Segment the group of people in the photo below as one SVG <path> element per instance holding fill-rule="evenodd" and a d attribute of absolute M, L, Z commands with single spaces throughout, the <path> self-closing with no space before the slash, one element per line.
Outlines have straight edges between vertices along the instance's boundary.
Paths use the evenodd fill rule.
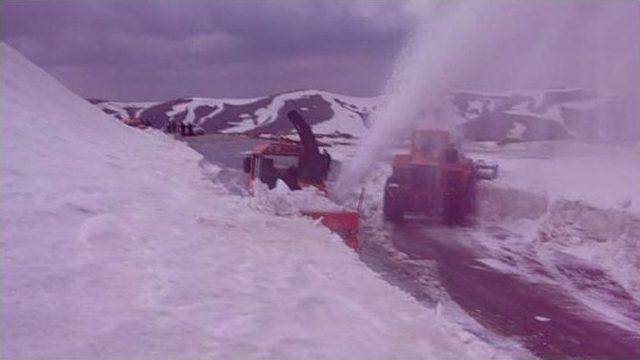
<path fill-rule="evenodd" d="M 194 125 L 191 123 L 186 124 L 182 122 L 179 123 L 174 121 L 170 121 L 167 125 L 165 129 L 165 132 L 170 133 L 178 133 L 178 130 L 181 136 L 193 136 L 195 135 L 194 130 Z"/>

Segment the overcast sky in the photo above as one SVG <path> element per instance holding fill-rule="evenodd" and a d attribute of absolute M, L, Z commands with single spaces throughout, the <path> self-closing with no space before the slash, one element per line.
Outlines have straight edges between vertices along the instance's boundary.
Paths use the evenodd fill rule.
<path fill-rule="evenodd" d="M 217 1 L 67 0 L 33 1 L 0 0 L 0 38 L 15 48 L 82 96 L 119 100 L 165 100 L 183 96 L 222 97 L 252 97 L 305 88 L 315 88 L 353 95 L 379 95 L 392 70 L 394 60 L 420 18 L 419 0 L 410 3 L 398 0 L 281 0 L 265 1 L 221 0 Z M 639 1 L 558 1 L 524 0 L 505 7 L 503 19 L 496 25 L 506 28 L 495 40 L 496 49 L 482 53 L 472 63 L 476 76 L 469 86 L 484 87 L 579 85 L 588 86 L 596 68 L 607 81 L 610 73 L 625 82 L 638 75 L 639 31 Z M 480 28 L 477 32 L 480 40 L 485 32 Z"/>
<path fill-rule="evenodd" d="M 249 97 L 304 88 L 318 88 L 356 95 L 369 95 L 378 93 L 391 68 L 392 61 L 408 31 L 409 19 L 400 1 L 321 1 L 315 0 L 235 1 L 105 1 L 19 1 L 3 0 L 0 5 L 2 19 L 1 38 L 83 96 L 127 100 L 153 100 L 187 96 Z"/>

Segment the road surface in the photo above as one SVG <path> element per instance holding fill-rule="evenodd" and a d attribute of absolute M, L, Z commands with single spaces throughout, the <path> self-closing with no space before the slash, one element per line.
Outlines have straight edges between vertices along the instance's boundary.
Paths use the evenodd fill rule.
<path fill-rule="evenodd" d="M 243 136 L 216 134 L 207 134 L 207 135 L 188 137 L 183 138 L 189 146 L 203 155 L 208 161 L 232 168 L 238 169 L 242 169 L 242 161 L 245 156 L 245 153 L 251 151 L 255 146 L 270 142 L 267 140 Z"/>
<path fill-rule="evenodd" d="M 640 333 L 621 328 L 604 321 L 579 303 L 567 290 L 559 286 L 528 281 L 526 277 L 501 272 L 485 265 L 477 259 L 488 256 L 471 247 L 461 246 L 459 241 L 446 238 L 452 231 L 442 230 L 442 226 L 409 221 L 399 226 L 394 226 L 390 233 L 393 246 L 413 259 L 428 260 L 436 264 L 439 283 L 449 296 L 467 313 L 488 329 L 503 336 L 515 337 L 529 350 L 537 356 L 548 359 L 566 358 L 611 359 L 640 359 Z M 612 287 L 613 296 L 640 316 L 640 306 L 620 288 Z M 602 277 L 607 276 L 596 269 L 585 268 L 575 276 Z M 593 282 L 602 279 L 589 278 Z"/>

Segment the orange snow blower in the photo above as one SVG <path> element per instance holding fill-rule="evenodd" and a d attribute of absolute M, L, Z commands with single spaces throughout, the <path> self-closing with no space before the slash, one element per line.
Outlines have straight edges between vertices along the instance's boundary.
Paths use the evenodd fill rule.
<path fill-rule="evenodd" d="M 315 187 L 326 196 L 329 196 L 326 183 L 331 165 L 331 158 L 327 151 L 320 152 L 318 143 L 310 127 L 299 113 L 294 110 L 289 112 L 287 116 L 296 129 L 300 137 L 300 141 L 294 141 L 282 137 L 270 143 L 257 146 L 244 160 L 243 165 L 244 170 L 248 175 L 248 191 L 253 194 L 256 180 L 266 184 L 271 190 L 275 187 L 278 180 L 282 181 L 292 190 L 299 190 L 306 187 Z M 304 215 L 320 220 L 322 224 L 340 236 L 349 247 L 358 250 L 358 246 L 359 212 L 346 209 L 340 211 L 315 209 L 301 211 Z"/>
<path fill-rule="evenodd" d="M 393 160 L 393 173 L 387 180 L 385 185 L 383 203 L 383 213 L 386 220 L 393 222 L 400 222 L 404 217 L 405 213 L 420 213 L 430 215 L 439 215 L 447 223 L 461 223 L 466 216 L 474 212 L 476 199 L 476 182 L 480 179 L 492 179 L 496 177 L 498 169 L 497 165 L 487 165 L 482 162 L 475 162 L 459 154 L 447 131 L 426 129 L 412 132 L 410 153 L 396 155 Z"/>

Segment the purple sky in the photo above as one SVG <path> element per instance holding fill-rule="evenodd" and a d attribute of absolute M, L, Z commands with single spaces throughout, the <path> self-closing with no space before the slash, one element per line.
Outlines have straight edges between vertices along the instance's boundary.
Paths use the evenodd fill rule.
<path fill-rule="evenodd" d="M 399 2 L 296 1 L 128 1 L 4 1 L 0 3 L 2 14 L 1 38 L 84 96 L 129 100 L 162 99 L 186 96 L 250 97 L 302 88 L 320 88 L 351 94 L 369 95 L 378 92 L 391 67 L 393 59 L 408 30 Z"/>
<path fill-rule="evenodd" d="M 415 23 L 417 8 L 400 1 L 352 1 L 286 0 L 264 1 L 129 1 L 78 1 L 21 1 L 3 0 L 0 4 L 1 27 L 0 37 L 82 96 L 120 100 L 161 100 L 184 96 L 251 97 L 304 88 L 315 88 L 355 95 L 379 94 L 392 69 L 394 59 Z M 505 36 L 495 40 L 505 42 L 504 52 L 485 59 L 487 63 L 477 65 L 482 74 L 465 85 L 484 88 L 518 86 L 589 85 L 589 75 L 596 69 L 613 73 L 623 81 L 637 75 L 638 55 L 638 1 L 584 1 L 566 5 L 567 1 L 528 1 L 529 6 L 513 6 L 514 14 L 519 11 L 518 20 L 531 13 L 530 21 L 505 21 Z M 526 64 L 528 76 L 521 75 L 522 53 L 534 51 L 537 59 Z M 602 66 L 611 63 L 611 69 Z"/>

